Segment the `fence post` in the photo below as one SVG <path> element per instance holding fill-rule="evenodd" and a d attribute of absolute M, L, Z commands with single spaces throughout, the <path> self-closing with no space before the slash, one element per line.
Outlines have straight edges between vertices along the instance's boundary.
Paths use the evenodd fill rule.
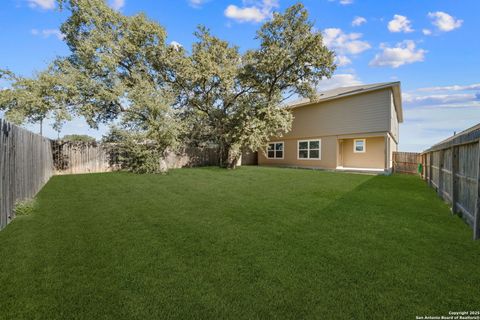
<path fill-rule="evenodd" d="M 474 214 L 474 240 L 476 240 L 480 238 L 480 138 L 478 141 L 478 154 L 477 173 L 477 177 L 476 198 L 476 202 Z"/>
<path fill-rule="evenodd" d="M 432 187 L 432 170 L 433 156 L 433 152 L 430 151 L 428 155 L 429 159 L 429 177 L 428 182 L 430 187 Z"/>
<path fill-rule="evenodd" d="M 452 146 L 452 177 L 451 181 L 452 185 L 452 214 L 457 214 L 458 188 L 459 190 L 458 180 L 458 176 L 457 176 L 459 168 L 459 148 L 458 146 L 454 146 L 453 148 Z"/>
<path fill-rule="evenodd" d="M 426 154 L 422 154 L 422 176 L 423 180 L 427 180 L 427 170 L 426 165 L 427 163 L 426 158 Z"/>
<path fill-rule="evenodd" d="M 437 192 L 439 196 L 443 199 L 444 199 L 443 194 L 443 189 L 444 191 L 443 185 L 444 175 L 443 171 L 444 161 L 444 149 L 441 149 L 439 152 L 438 176 L 438 187 Z"/>

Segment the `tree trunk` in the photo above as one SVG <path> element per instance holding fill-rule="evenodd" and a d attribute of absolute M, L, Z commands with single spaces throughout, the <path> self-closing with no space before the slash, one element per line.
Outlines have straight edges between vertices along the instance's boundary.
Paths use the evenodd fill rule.
<path fill-rule="evenodd" d="M 159 160 L 159 172 L 162 174 L 167 174 L 168 172 L 168 165 L 166 159 L 168 155 L 168 150 L 165 150 L 161 153 L 162 155 Z"/>
<path fill-rule="evenodd" d="M 235 146 L 231 146 L 228 150 L 227 165 L 226 167 L 229 169 L 235 169 L 239 160 L 241 156 L 241 151 L 239 147 Z"/>
<path fill-rule="evenodd" d="M 226 142 L 222 140 L 219 141 L 218 152 L 218 163 L 220 167 L 224 168 L 228 166 L 228 152 L 229 148 Z"/>

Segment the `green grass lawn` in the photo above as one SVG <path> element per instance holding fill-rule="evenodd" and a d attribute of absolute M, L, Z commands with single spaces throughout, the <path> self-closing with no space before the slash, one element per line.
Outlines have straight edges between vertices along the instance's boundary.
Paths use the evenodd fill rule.
<path fill-rule="evenodd" d="M 451 215 L 447 206 L 417 176 L 373 176 L 290 169 L 244 167 L 233 171 L 211 168 L 173 170 L 167 175 L 136 175 L 124 173 L 54 176 L 38 196 L 37 207 L 31 215 L 19 217 L 0 233 L 0 319 L 166 319 L 271 318 L 368 319 L 415 319 L 415 315 L 442 315 L 452 311 L 480 309 L 480 242 L 472 242 L 472 230 L 460 219 Z"/>

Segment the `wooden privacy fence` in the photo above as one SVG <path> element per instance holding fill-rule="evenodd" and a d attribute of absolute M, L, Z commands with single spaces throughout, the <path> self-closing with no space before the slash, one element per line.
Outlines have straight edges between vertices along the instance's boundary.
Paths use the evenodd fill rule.
<path fill-rule="evenodd" d="M 474 239 L 480 239 L 480 128 L 479 124 L 433 146 L 422 153 L 423 177 L 431 187 L 435 188 L 440 197 L 450 204 L 452 209 L 452 213 L 461 215 L 464 220 L 474 229 Z"/>
<path fill-rule="evenodd" d="M 55 169 L 55 174 L 72 174 L 93 173 L 108 172 L 121 169 L 120 155 L 117 150 L 114 144 L 104 144 L 93 142 L 78 142 L 56 141 L 52 143 L 52 147 Z M 169 169 L 187 167 L 218 165 L 217 150 L 213 148 L 185 148 L 177 152 L 168 152 L 165 161 Z"/>
<path fill-rule="evenodd" d="M 117 151 L 114 144 L 102 144 L 94 142 L 78 142 L 56 141 L 52 143 L 53 156 L 56 174 L 73 174 L 107 172 L 121 169 L 120 156 Z M 210 166 L 214 166 L 218 165 L 218 152 L 217 148 L 204 148 L 186 147 L 179 151 L 173 152 L 168 152 L 165 161 L 169 169 L 187 167 Z M 243 154 L 241 164 L 245 165 L 252 164 L 256 164 L 257 156 L 257 152 Z"/>
<path fill-rule="evenodd" d="M 95 142 L 82 142 L 60 141 L 52 141 L 52 150 L 55 169 L 55 174 L 78 174 L 85 173 L 108 172 L 118 168 L 118 163 L 116 155 L 111 145 L 105 144 L 99 144 Z"/>
<path fill-rule="evenodd" d="M 14 208 L 15 202 L 34 197 L 53 174 L 53 161 L 50 140 L 16 126 L 0 119 L 0 225 L 0 229 L 4 228 L 14 217 Z"/>
<path fill-rule="evenodd" d="M 421 162 L 421 154 L 412 152 L 393 152 L 393 166 L 394 172 L 403 173 L 414 174 L 418 174 L 418 166 Z"/>
<path fill-rule="evenodd" d="M 36 195 L 53 174 L 72 174 L 114 171 L 121 168 L 117 148 L 111 144 L 101 144 L 93 142 L 74 142 L 52 141 L 0 119 L 0 230 L 4 228 L 14 217 L 15 204 L 19 201 L 32 198 Z M 218 165 L 218 153 L 217 148 L 185 148 L 179 152 L 169 152 L 165 159 L 168 168 L 174 168 Z M 241 164 L 256 164 L 257 158 L 257 152 L 244 154 Z"/>

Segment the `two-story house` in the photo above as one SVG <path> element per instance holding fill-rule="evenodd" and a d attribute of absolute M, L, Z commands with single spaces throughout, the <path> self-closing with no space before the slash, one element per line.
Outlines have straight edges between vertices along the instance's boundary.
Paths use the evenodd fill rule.
<path fill-rule="evenodd" d="M 258 164 L 263 165 L 318 168 L 340 170 L 390 172 L 392 167 L 392 152 L 397 151 L 399 139 L 399 123 L 403 122 L 400 82 L 390 82 L 339 88 L 320 93 L 317 101 L 301 100 L 287 106 L 293 114 L 294 118 L 291 131 L 280 137 L 274 137 L 268 144 L 267 150 L 261 150 L 258 154 Z"/>

